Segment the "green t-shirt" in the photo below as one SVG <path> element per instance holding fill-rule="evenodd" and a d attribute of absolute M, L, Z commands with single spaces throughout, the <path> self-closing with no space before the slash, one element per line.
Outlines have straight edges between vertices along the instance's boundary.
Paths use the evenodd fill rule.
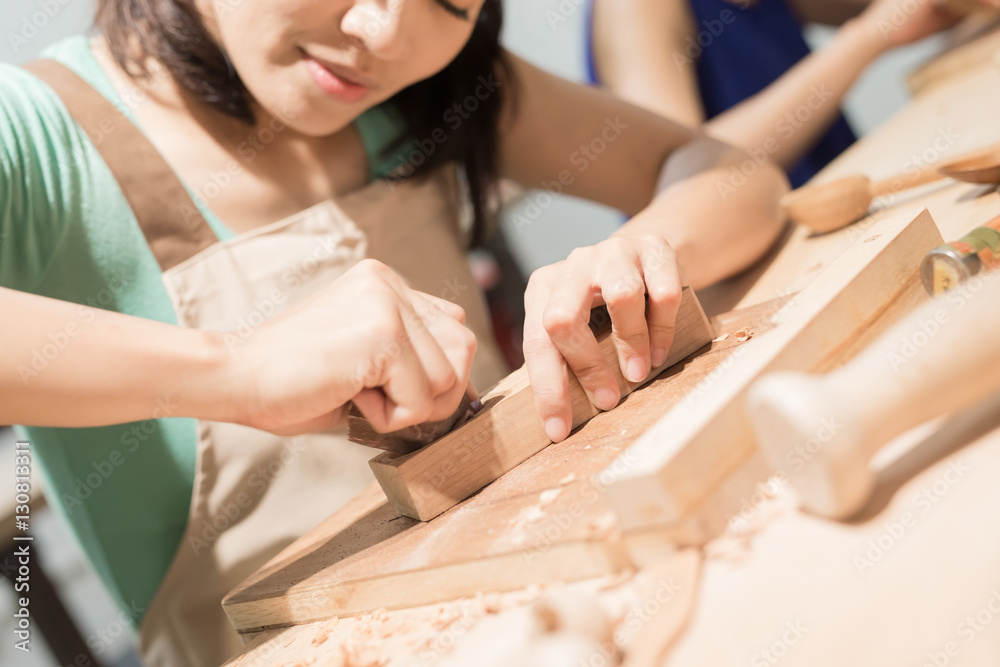
<path fill-rule="evenodd" d="M 159 268 L 120 189 L 95 148 L 50 88 L 20 68 L 0 64 L 0 286 L 175 324 L 175 314 L 160 277 Z M 179 546 L 187 521 L 196 463 L 196 435 L 194 419 L 160 418 L 129 424 L 95 428 L 20 428 L 20 435 L 29 440 L 42 468 L 49 503 L 65 516 L 93 565 L 115 598 L 127 608 L 146 610 Z M 70 67 L 121 109 L 126 109 L 91 53 L 88 38 L 80 36 L 59 43 L 43 54 Z M 374 108 L 355 121 L 368 153 L 372 179 L 387 173 L 398 160 L 373 158 L 400 129 L 395 116 L 383 108 Z M 71 338 L 55 331 L 34 352 L 31 367 L 21 367 L 22 376 L 28 383 Z M 220 240 L 234 235 L 188 187 L 197 206 Z"/>

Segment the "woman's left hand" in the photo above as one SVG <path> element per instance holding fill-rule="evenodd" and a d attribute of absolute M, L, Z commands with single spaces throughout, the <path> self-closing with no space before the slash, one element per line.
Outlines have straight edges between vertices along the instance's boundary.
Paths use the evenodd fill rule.
<path fill-rule="evenodd" d="M 634 382 L 643 380 L 653 367 L 661 366 L 673 341 L 675 322 L 681 295 L 681 277 L 675 254 L 664 238 L 653 234 L 639 236 L 615 236 L 599 244 L 574 250 L 566 260 L 537 270 L 530 278 L 525 297 L 526 310 L 524 348 L 527 370 L 534 393 L 536 407 L 549 437 L 557 442 L 567 438 L 572 426 L 567 368 L 579 379 L 592 404 L 603 410 L 613 409 L 621 399 L 613 370 L 602 354 L 589 324 L 591 309 L 606 304 L 612 320 L 612 333 L 618 353 L 618 363 L 625 378 Z"/>

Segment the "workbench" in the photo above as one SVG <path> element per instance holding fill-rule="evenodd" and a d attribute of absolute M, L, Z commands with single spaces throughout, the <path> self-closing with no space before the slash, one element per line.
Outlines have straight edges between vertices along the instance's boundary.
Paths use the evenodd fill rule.
<path fill-rule="evenodd" d="M 880 202 L 877 213 L 840 231 L 818 236 L 797 227 L 752 271 L 699 295 L 723 338 L 574 433 L 567 441 L 550 446 L 482 491 L 426 524 L 395 516 L 375 485 L 278 556 L 226 599 L 230 616 L 250 643 L 226 665 L 494 665 L 519 644 L 548 637 L 560 648 L 545 665 L 619 664 L 614 643 L 631 649 L 627 664 L 702 665 L 997 665 L 1000 651 L 1000 396 L 967 412 L 924 425 L 897 439 L 878 454 L 876 494 L 859 517 L 845 524 L 799 512 L 794 490 L 771 478 L 759 460 L 749 461 L 690 521 L 670 531 L 620 535 L 601 494 L 609 470 L 629 444 L 673 406 L 681 405 L 692 393 L 709 391 L 728 354 L 742 345 L 736 331 L 768 336 L 768 318 L 788 296 L 806 287 L 856 240 L 878 236 L 880 225 L 927 209 L 946 240 L 956 239 L 1000 212 L 997 188 L 942 181 Z M 927 86 L 904 110 L 852 147 L 817 177 L 819 183 L 859 172 L 876 179 L 1000 141 L 1000 70 L 985 59 L 982 65 Z M 928 297 L 911 290 L 879 316 L 879 332 Z M 560 604 L 574 606 L 584 620 L 552 621 L 570 615 Z M 839 353 L 843 362 L 871 337 Z M 550 635 L 562 623 L 571 631 Z"/>

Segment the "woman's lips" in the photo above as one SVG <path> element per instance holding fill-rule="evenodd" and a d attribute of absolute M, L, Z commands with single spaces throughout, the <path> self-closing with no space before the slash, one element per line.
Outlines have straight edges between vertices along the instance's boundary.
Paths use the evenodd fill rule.
<path fill-rule="evenodd" d="M 315 82 L 326 94 L 333 98 L 346 103 L 357 103 L 368 94 L 370 88 L 363 84 L 349 79 L 335 73 L 327 66 L 305 54 L 305 62 Z"/>

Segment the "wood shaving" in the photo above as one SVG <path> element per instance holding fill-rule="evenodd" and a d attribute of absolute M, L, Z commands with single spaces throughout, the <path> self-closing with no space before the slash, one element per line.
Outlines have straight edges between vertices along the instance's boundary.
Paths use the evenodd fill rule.
<path fill-rule="evenodd" d="M 324 630 L 321 630 L 315 634 L 311 641 L 311 645 L 317 646 L 325 643 L 329 636 L 328 632 Z"/>
<path fill-rule="evenodd" d="M 712 340 L 712 343 L 716 343 L 724 341 L 729 338 L 729 333 L 725 333 Z"/>
<path fill-rule="evenodd" d="M 558 482 L 560 486 L 565 486 L 571 483 L 576 479 L 576 475 L 574 473 L 570 473 L 564 477 Z"/>
<path fill-rule="evenodd" d="M 477 594 L 477 599 L 481 598 L 483 611 L 488 614 L 496 614 L 502 609 L 502 599 L 500 595 L 494 592 L 495 593 L 481 594 Z"/>
<path fill-rule="evenodd" d="M 618 522 L 617 517 L 613 511 L 607 511 L 589 520 L 587 527 L 588 531 L 592 537 L 601 538 L 610 536 L 618 531 Z"/>
<path fill-rule="evenodd" d="M 617 588 L 631 581 L 636 576 L 636 571 L 631 568 L 627 568 L 618 572 L 606 575 L 602 579 L 598 585 L 598 590 L 605 591 Z"/>
<path fill-rule="evenodd" d="M 380 656 L 374 646 L 369 645 L 364 646 L 341 646 L 343 667 L 382 667 L 387 664 L 387 658 Z"/>
<path fill-rule="evenodd" d="M 524 509 L 516 516 L 509 520 L 508 524 L 516 528 L 526 524 L 535 522 L 545 517 L 545 515 L 540 506 L 532 505 L 532 506 Z"/>
<path fill-rule="evenodd" d="M 553 503 L 558 496 L 562 493 L 562 489 L 550 489 L 541 493 L 539 499 L 542 507 L 545 507 Z"/>
<path fill-rule="evenodd" d="M 742 329 L 735 334 L 736 340 L 740 342 L 745 342 L 749 340 L 753 337 L 753 331 L 748 327 Z"/>

